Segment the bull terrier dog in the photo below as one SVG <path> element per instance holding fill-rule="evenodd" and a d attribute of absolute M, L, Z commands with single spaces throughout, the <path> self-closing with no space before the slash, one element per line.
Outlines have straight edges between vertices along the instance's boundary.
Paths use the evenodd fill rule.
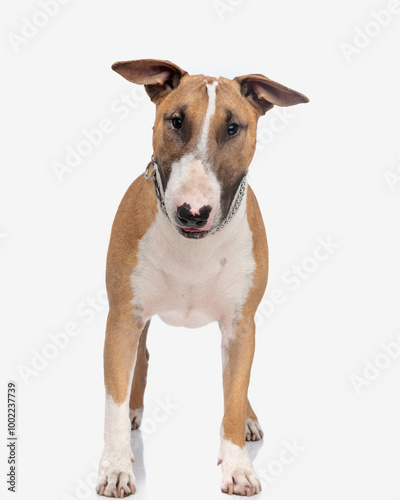
<path fill-rule="evenodd" d="M 260 440 L 263 432 L 247 396 L 255 345 L 255 313 L 266 288 L 268 269 L 268 250 L 265 228 L 254 192 L 245 180 L 256 146 L 257 120 L 275 105 L 288 106 L 308 102 L 307 97 L 257 73 L 231 79 L 190 74 L 168 61 L 148 59 L 115 63 L 111 68 L 131 82 L 144 85 L 147 93 L 157 107 L 153 132 L 153 155 L 144 173 L 131 184 L 121 202 L 113 224 L 107 259 L 106 281 L 109 305 L 104 351 L 104 372 L 106 392 L 104 448 L 100 463 L 97 492 L 108 497 L 123 497 L 134 493 L 136 488 L 131 463 L 133 459 L 130 443 L 131 429 L 138 429 L 141 423 L 149 357 L 146 340 L 152 315 L 157 315 L 168 325 L 196 328 L 217 321 L 221 332 L 224 402 L 218 462 L 222 470 L 221 490 L 226 493 L 250 496 L 259 492 L 261 486 L 245 446 L 246 440 Z"/>

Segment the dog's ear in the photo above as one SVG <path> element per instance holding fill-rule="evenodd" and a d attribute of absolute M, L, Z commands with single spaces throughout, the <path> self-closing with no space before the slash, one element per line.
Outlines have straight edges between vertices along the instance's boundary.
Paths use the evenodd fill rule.
<path fill-rule="evenodd" d="M 153 102 L 157 103 L 171 91 L 177 87 L 183 75 L 188 73 L 171 62 L 162 60 L 145 59 L 140 60 L 116 62 L 112 65 L 112 69 L 131 82 L 144 85 L 146 91 Z"/>
<path fill-rule="evenodd" d="M 289 106 L 301 103 L 306 103 L 310 101 L 306 96 L 269 79 L 263 75 L 255 74 L 253 75 L 249 75 L 237 77 L 233 80 L 239 83 L 241 92 L 257 110 L 260 115 L 264 114 L 275 105 L 282 106 Z"/>

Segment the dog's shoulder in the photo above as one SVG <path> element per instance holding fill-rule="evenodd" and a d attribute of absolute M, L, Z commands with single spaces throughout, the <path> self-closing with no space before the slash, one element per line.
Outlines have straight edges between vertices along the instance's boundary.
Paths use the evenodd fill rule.
<path fill-rule="evenodd" d="M 111 237 L 113 239 L 128 240 L 132 237 L 140 239 L 144 234 L 155 219 L 157 212 L 157 202 L 155 194 L 153 182 L 145 179 L 143 173 L 130 185 L 121 202 L 114 220 Z"/>
<path fill-rule="evenodd" d="M 130 299 L 131 293 L 129 278 L 137 264 L 137 255 L 139 242 L 148 229 L 154 223 L 158 210 L 153 181 L 145 180 L 143 173 L 128 188 L 119 206 L 113 224 L 107 258 L 106 280 L 110 303 L 113 295 L 117 296 L 126 295 Z"/>

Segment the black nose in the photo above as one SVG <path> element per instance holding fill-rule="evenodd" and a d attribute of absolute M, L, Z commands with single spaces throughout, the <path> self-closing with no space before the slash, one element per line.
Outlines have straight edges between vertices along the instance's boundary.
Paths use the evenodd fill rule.
<path fill-rule="evenodd" d="M 183 227 L 193 228 L 200 229 L 206 225 L 211 209 L 210 205 L 204 206 L 200 209 L 198 214 L 191 214 L 191 206 L 185 203 L 178 207 L 176 215 L 178 223 Z"/>

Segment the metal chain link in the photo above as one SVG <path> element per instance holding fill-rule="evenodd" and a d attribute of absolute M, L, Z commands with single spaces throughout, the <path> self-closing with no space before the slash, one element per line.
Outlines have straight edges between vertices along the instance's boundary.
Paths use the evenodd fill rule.
<path fill-rule="evenodd" d="M 232 210 L 222 224 L 213 230 L 210 234 L 214 234 L 224 228 L 233 218 L 239 209 L 243 198 L 245 193 L 247 181 L 245 176 L 241 182 L 239 187 L 238 192 L 235 203 Z"/>
<path fill-rule="evenodd" d="M 150 163 L 146 167 L 144 174 L 145 179 L 149 180 L 149 179 L 153 178 L 156 196 L 160 204 L 161 209 L 164 214 L 169 218 L 165 205 L 163 197 L 161 193 L 160 187 L 157 176 L 158 172 L 158 167 L 154 159 L 154 156 L 152 155 Z M 152 167 L 152 170 L 149 174 L 150 167 Z"/>

